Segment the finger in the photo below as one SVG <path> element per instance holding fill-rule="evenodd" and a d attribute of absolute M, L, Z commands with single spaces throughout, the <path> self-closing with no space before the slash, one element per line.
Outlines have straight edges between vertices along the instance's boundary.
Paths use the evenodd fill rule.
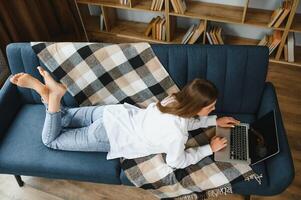
<path fill-rule="evenodd" d="M 225 149 L 224 148 L 228 145 L 224 144 L 220 146 L 219 150 Z"/>
<path fill-rule="evenodd" d="M 227 139 L 226 138 L 222 138 L 221 141 L 222 142 L 227 142 Z"/>
<path fill-rule="evenodd" d="M 238 122 L 238 121 L 234 119 L 230 119 L 226 122 L 230 123 L 235 124 L 239 123 Z"/>
<path fill-rule="evenodd" d="M 239 121 L 235 119 L 233 119 L 232 122 L 236 124 L 240 124 L 240 121 Z"/>
<path fill-rule="evenodd" d="M 219 136 L 215 135 L 211 138 L 213 139 L 218 137 Z"/>
<path fill-rule="evenodd" d="M 220 150 L 224 149 L 225 147 L 226 149 L 227 144 L 226 144 L 222 146 Z"/>
<path fill-rule="evenodd" d="M 44 76 L 44 71 L 39 65 L 37 68 L 40 74 L 40 75 Z"/>
<path fill-rule="evenodd" d="M 10 82 L 14 83 L 15 85 L 16 83 L 16 81 L 14 76 L 10 78 Z"/>
<path fill-rule="evenodd" d="M 224 127 L 234 128 L 235 126 L 232 124 L 224 124 L 223 128 Z"/>
<path fill-rule="evenodd" d="M 235 119 L 236 118 L 231 117 L 227 117 L 227 121 L 230 122 L 238 123 L 240 121 Z"/>

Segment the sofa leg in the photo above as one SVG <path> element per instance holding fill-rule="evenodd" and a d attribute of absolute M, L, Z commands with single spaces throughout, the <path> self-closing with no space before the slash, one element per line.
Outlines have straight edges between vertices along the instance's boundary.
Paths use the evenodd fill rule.
<path fill-rule="evenodd" d="M 17 182 L 20 188 L 21 187 L 24 185 L 24 181 L 23 183 L 22 179 L 20 175 L 14 175 Z"/>
<path fill-rule="evenodd" d="M 251 196 L 249 195 L 244 195 L 244 200 L 250 200 L 251 198 Z"/>

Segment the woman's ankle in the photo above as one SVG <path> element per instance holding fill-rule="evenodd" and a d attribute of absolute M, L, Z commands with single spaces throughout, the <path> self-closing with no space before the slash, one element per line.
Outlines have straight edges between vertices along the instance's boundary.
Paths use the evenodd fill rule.
<path fill-rule="evenodd" d="M 60 95 L 50 93 L 49 95 L 48 110 L 49 112 L 54 113 L 59 112 L 60 110 L 61 100 L 62 96 Z"/>

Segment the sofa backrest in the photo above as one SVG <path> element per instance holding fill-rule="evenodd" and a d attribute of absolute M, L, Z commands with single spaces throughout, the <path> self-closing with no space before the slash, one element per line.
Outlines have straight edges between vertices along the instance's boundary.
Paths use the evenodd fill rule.
<path fill-rule="evenodd" d="M 171 77 L 181 90 L 188 81 L 197 78 L 204 78 L 213 82 L 217 87 L 219 91 L 219 95 L 216 107 L 216 112 L 231 113 L 247 113 L 254 114 L 259 104 L 265 83 L 268 66 L 268 48 L 263 46 L 239 45 L 188 45 L 172 44 L 168 45 L 162 44 L 151 44 L 153 50 L 165 68 L 169 73 Z M 43 66 L 32 49 L 29 43 L 13 43 L 7 46 L 7 53 L 10 69 L 13 74 L 21 72 L 25 72 L 31 74 L 40 80 L 43 80 L 36 68 L 39 65 Z M 23 101 L 27 103 L 41 103 L 39 95 L 31 90 L 19 88 Z M 63 104 L 69 106 L 78 106 L 74 98 L 68 93 L 64 97 Z"/>

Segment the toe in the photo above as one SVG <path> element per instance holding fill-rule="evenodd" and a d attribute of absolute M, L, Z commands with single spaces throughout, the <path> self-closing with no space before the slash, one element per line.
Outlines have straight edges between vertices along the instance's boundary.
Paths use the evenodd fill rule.
<path fill-rule="evenodd" d="M 43 68 L 39 66 L 40 67 L 37 67 L 38 70 L 41 75 L 44 76 L 44 69 Z"/>
<path fill-rule="evenodd" d="M 14 79 L 17 81 L 20 76 L 24 75 L 24 73 L 22 72 L 14 75 Z"/>
<path fill-rule="evenodd" d="M 18 80 L 18 78 L 23 74 L 21 73 L 16 73 L 18 74 L 14 74 L 10 79 L 11 82 L 15 84 L 17 84 Z"/>
<path fill-rule="evenodd" d="M 13 76 L 10 78 L 10 82 L 14 83 L 15 85 L 16 83 L 15 76 Z"/>

